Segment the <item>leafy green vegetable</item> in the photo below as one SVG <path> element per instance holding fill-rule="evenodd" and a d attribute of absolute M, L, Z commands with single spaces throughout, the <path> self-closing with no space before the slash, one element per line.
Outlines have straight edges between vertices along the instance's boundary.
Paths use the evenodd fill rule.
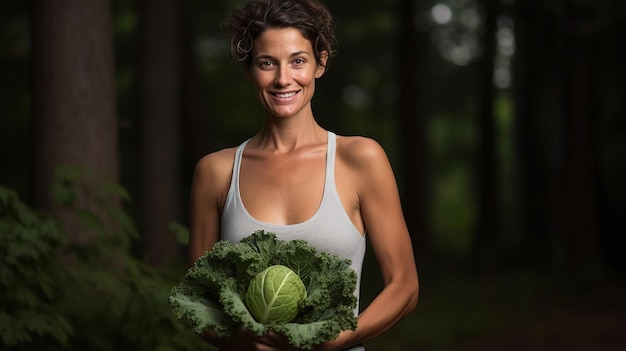
<path fill-rule="evenodd" d="M 245 296 L 245 302 L 250 311 L 255 318 L 262 323 L 273 322 L 277 323 L 282 322 L 288 322 L 292 320 L 297 316 L 300 303 L 306 299 L 306 288 L 297 274 L 287 267 L 282 265 L 273 265 L 264 270 L 255 277 L 250 284 Z"/>
<path fill-rule="evenodd" d="M 272 330 L 284 335 L 294 347 L 310 349 L 315 345 L 336 338 L 342 330 L 356 329 L 357 324 L 354 312 L 356 305 L 355 291 L 357 278 L 349 260 L 325 253 L 319 253 L 304 240 L 281 241 L 277 239 L 275 234 L 258 230 L 238 243 L 233 243 L 223 240 L 219 241 L 212 250 L 201 256 L 187 272 L 184 278 L 170 293 L 169 301 L 177 318 L 189 322 L 196 333 L 200 334 L 209 329 L 221 336 L 232 335 L 242 328 L 260 336 Z M 306 289 L 304 299 L 299 302 L 297 315 L 293 318 L 262 318 L 255 319 L 250 310 L 246 305 L 246 296 L 248 289 L 255 290 L 255 279 L 267 269 L 277 265 L 283 266 L 297 274 Z M 285 271 L 279 268 L 276 276 L 285 275 Z M 252 295 L 247 300 L 252 303 Z"/>

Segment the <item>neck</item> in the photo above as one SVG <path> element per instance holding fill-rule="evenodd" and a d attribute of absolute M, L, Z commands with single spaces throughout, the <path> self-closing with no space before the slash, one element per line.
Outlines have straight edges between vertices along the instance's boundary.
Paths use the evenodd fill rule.
<path fill-rule="evenodd" d="M 318 123 L 312 118 L 307 121 L 281 120 L 273 124 L 272 119 L 267 119 L 266 122 L 256 135 L 252 138 L 251 143 L 255 146 L 261 148 L 273 149 L 280 152 L 281 151 L 285 152 L 294 150 L 304 146 L 321 143 L 325 143 L 327 138 L 327 131 L 317 124 Z"/>

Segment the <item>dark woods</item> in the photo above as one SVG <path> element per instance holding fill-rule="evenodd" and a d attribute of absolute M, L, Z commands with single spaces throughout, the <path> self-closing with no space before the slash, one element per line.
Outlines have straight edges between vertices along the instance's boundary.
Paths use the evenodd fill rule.
<path fill-rule="evenodd" d="M 379 140 L 387 149 L 397 175 L 418 264 L 426 283 L 446 279 L 448 270 L 479 277 L 519 271 L 563 277 L 595 286 L 624 278 L 626 242 L 626 104 L 626 70 L 621 50 L 626 44 L 626 2 L 610 0 L 464 0 L 458 1 L 369 0 L 327 2 L 338 20 L 340 51 L 318 84 L 313 109 L 322 126 L 342 134 L 364 134 Z M 195 161 L 205 153 L 233 145 L 248 137 L 261 121 L 259 106 L 240 68 L 228 58 L 227 35 L 219 26 L 228 9 L 241 1 L 110 0 L 8 1 L 0 4 L 0 90 L 0 184 L 15 190 L 26 205 L 61 221 L 69 242 L 87 247 L 101 244 L 94 229 L 124 224 L 123 228 L 137 227 L 132 241 L 116 248 L 128 253 L 129 263 L 163 278 L 160 270 L 179 269 L 185 251 L 169 225 L 177 221 L 184 240 L 188 186 Z M 60 166 L 75 166 L 86 171 L 77 172 L 61 168 L 65 186 L 79 178 L 81 185 L 69 193 L 75 206 L 69 208 L 50 195 Z M 15 224 L 16 218 L 6 201 L 0 208 L 2 220 Z M 70 322 L 82 320 L 81 312 L 57 306 Z M 152 320 L 175 329 L 165 310 Z M 428 307 L 411 322 L 423 327 L 429 317 Z M 454 343 L 462 331 L 443 341 L 419 341 L 425 345 Z M 132 344 L 147 351 L 158 340 Z M 85 229 L 85 217 L 98 218 L 97 225 Z M 8 240 L 0 250 L 3 261 L 8 258 Z M 113 183 L 125 188 L 101 193 Z M 138 270 L 115 284 L 127 284 Z M 133 315 L 131 304 L 119 312 Z M 156 278 L 145 284 L 169 284 Z M 115 272 L 121 262 L 108 262 Z M 69 326 L 58 333 L 71 335 Z"/>

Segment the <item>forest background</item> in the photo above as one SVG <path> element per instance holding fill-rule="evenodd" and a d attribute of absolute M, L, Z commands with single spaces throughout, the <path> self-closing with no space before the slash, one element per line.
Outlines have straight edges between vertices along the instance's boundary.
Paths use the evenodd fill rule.
<path fill-rule="evenodd" d="M 387 149 L 398 179 L 421 280 L 421 296 L 417 310 L 388 333 L 366 344 L 369 350 L 548 350 L 617 350 L 626 340 L 626 304 L 623 299 L 626 264 L 626 73 L 622 48 L 626 46 L 626 3 L 618 0 L 345 0 L 326 3 L 338 20 L 339 53 L 318 85 L 313 105 L 319 124 L 339 134 L 370 136 Z M 0 336 L 3 350 L 194 350 L 206 347 L 173 318 L 166 302 L 168 291 L 184 274 L 188 191 L 194 164 L 205 153 L 238 144 L 258 129 L 263 117 L 249 81 L 228 55 L 227 33 L 220 24 L 228 10 L 243 1 L 110 0 L 4 1 L 0 4 L 0 235 Z M 362 303 L 366 306 L 382 284 L 372 256 L 367 255 Z"/>

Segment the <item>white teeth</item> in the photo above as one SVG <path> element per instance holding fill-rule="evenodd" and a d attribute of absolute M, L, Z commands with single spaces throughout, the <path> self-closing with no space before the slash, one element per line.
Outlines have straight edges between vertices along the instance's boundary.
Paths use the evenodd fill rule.
<path fill-rule="evenodd" d="M 275 94 L 277 97 L 282 98 L 288 98 L 293 96 L 297 93 L 295 92 L 289 92 L 291 93 L 278 94 L 280 93 Z"/>

